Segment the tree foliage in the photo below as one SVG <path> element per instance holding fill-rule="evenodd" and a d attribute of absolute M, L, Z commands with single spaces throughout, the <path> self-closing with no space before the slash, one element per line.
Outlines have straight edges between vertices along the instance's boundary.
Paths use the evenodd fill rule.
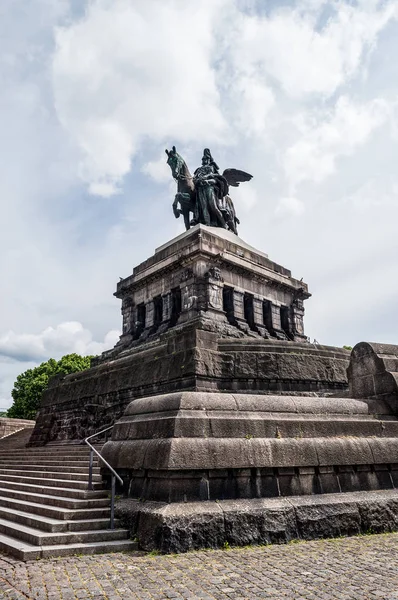
<path fill-rule="evenodd" d="M 7 417 L 27 419 L 35 419 L 43 391 L 48 387 L 50 379 L 56 375 L 63 374 L 68 374 L 84 370 L 90 367 L 91 356 L 83 357 L 77 354 L 69 354 L 64 356 L 58 361 L 51 359 L 32 369 L 28 369 L 17 377 L 11 394 L 13 399 L 13 405 L 7 410 Z"/>

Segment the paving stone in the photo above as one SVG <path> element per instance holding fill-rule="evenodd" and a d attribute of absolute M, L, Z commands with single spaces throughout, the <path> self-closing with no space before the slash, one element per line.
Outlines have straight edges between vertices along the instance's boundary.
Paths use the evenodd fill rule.
<path fill-rule="evenodd" d="M 251 600 L 257 598 L 272 600 L 398 600 L 398 534 L 375 535 L 225 550 L 201 551 L 176 556 L 168 555 L 151 556 L 140 553 L 121 553 L 49 559 L 24 563 L 0 554 L 0 600 L 162 600 L 171 599 L 198 600 Z"/>

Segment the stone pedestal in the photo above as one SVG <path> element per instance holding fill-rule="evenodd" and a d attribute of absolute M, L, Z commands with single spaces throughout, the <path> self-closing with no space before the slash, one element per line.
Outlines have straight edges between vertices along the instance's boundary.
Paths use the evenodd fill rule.
<path fill-rule="evenodd" d="M 117 345 L 93 361 L 90 370 L 54 379 L 44 394 L 30 445 L 78 443 L 85 437 L 113 424 L 112 437 L 103 448 L 104 456 L 123 478 L 124 486 L 118 491 L 135 502 L 133 511 L 142 526 L 138 533 L 142 547 L 169 551 L 182 549 L 186 515 L 205 515 L 204 505 L 241 501 L 234 509 L 237 522 L 257 513 L 254 504 L 288 497 L 386 489 L 398 485 L 398 422 L 389 402 L 379 403 L 375 412 L 367 400 L 346 399 L 349 353 L 345 349 L 309 344 L 304 332 L 304 302 L 310 295 L 306 284 L 293 278 L 290 272 L 228 231 L 199 225 L 157 249 L 154 255 L 135 268 L 131 276 L 119 282 L 115 295 L 122 300 L 123 332 Z M 158 539 L 158 529 L 166 525 L 175 537 L 173 543 Z M 209 547 L 211 525 L 204 523 L 201 547 Z M 268 505 L 261 505 L 268 515 Z"/>
<path fill-rule="evenodd" d="M 169 327 L 188 322 L 205 313 L 207 318 L 226 325 L 223 335 L 232 337 L 255 336 L 267 339 L 273 337 L 281 340 L 306 341 L 303 322 L 304 300 L 310 297 L 306 284 L 293 278 L 289 270 L 273 262 L 263 253 L 250 246 L 231 232 L 222 229 L 198 225 L 157 249 L 154 256 L 135 268 L 132 275 L 119 282 L 115 295 L 122 300 L 123 333 L 119 342 L 113 350 L 104 354 L 100 360 L 105 361 L 116 356 L 125 349 L 155 338 Z M 264 308 L 264 303 L 270 304 L 270 316 Z M 163 318 L 157 318 L 157 306 Z"/>

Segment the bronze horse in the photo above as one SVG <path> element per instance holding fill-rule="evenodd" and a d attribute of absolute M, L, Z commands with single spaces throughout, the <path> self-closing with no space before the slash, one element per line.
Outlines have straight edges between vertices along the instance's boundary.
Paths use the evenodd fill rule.
<path fill-rule="evenodd" d="M 194 178 L 191 174 L 185 161 L 177 152 L 174 145 L 171 150 L 165 150 L 168 157 L 167 162 L 171 169 L 173 178 L 177 181 L 177 192 L 173 205 L 173 211 L 177 219 L 182 214 L 184 218 L 185 227 L 189 230 L 190 226 L 201 222 L 200 214 L 197 204 L 197 197 Z M 240 170 L 234 169 L 225 169 L 221 176 L 218 172 L 218 166 L 212 161 L 211 152 L 206 148 L 203 155 L 211 158 L 211 164 L 214 168 L 214 176 L 220 185 L 217 186 L 217 211 L 220 211 L 221 226 L 225 226 L 237 235 L 237 230 L 236 225 L 239 223 L 232 200 L 228 194 L 228 190 L 229 186 L 238 187 L 241 182 L 252 180 L 252 175 Z M 192 221 L 190 218 L 190 212 L 194 215 Z"/>
<path fill-rule="evenodd" d="M 173 211 L 177 219 L 182 214 L 184 218 L 184 223 L 187 230 L 190 228 L 190 212 L 194 213 L 195 209 L 196 194 L 192 176 L 184 160 L 177 152 L 175 146 L 173 146 L 171 151 L 166 149 L 165 151 L 168 157 L 167 162 L 171 169 L 173 178 L 177 181 L 177 193 L 173 205 Z M 178 203 L 180 204 L 180 208 L 178 208 Z"/>

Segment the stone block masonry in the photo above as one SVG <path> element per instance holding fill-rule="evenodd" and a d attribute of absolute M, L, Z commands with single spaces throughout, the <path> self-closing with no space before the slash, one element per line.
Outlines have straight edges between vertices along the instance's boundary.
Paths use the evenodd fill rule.
<path fill-rule="evenodd" d="M 31 441 L 32 445 L 77 441 L 115 422 L 133 399 L 181 390 L 204 391 L 228 391 L 249 393 L 340 394 L 347 391 L 347 370 L 349 353 L 343 349 L 309 344 L 304 332 L 304 301 L 310 297 L 306 283 L 293 278 L 289 270 L 275 263 L 232 233 L 222 229 L 198 225 L 157 249 L 154 255 L 134 269 L 132 275 L 119 282 L 115 295 L 122 300 L 123 332 L 116 346 L 92 361 L 92 369 L 54 380 L 44 395 Z"/>
<path fill-rule="evenodd" d="M 157 550 L 166 553 L 186 552 L 202 548 L 217 548 L 231 546 L 264 545 L 285 543 L 295 540 L 306 540 L 363 534 L 388 532 L 398 530 L 398 491 L 392 490 L 381 492 L 359 492 L 306 497 L 296 496 L 285 498 L 249 500 L 224 500 L 213 502 L 177 503 L 142 502 L 128 499 L 118 500 L 116 512 L 121 521 L 140 542 L 141 548 L 147 551 Z"/>

